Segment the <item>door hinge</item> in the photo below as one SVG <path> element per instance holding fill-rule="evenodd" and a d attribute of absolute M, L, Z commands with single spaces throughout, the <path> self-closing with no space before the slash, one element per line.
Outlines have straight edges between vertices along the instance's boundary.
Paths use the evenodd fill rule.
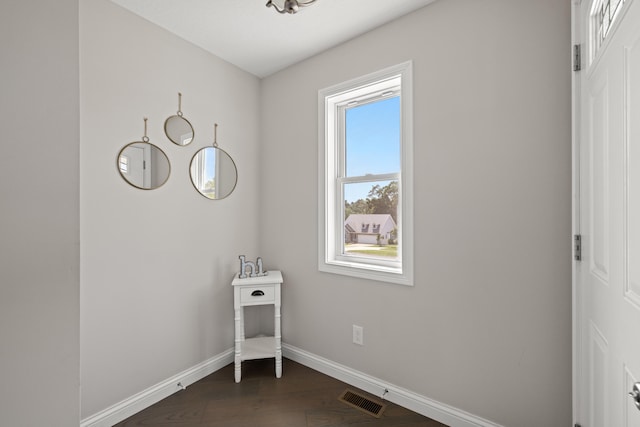
<path fill-rule="evenodd" d="M 582 256 L 581 252 L 582 252 L 581 234 L 577 234 L 575 235 L 574 236 L 574 260 L 579 261 L 581 261 Z"/>
<path fill-rule="evenodd" d="M 581 425 L 577 423 L 573 425 L 575 426 L 573 427 L 581 427 Z"/>
<path fill-rule="evenodd" d="M 580 71 L 581 69 L 581 65 L 582 61 L 581 56 L 581 45 L 576 43 L 573 47 L 573 71 Z"/>

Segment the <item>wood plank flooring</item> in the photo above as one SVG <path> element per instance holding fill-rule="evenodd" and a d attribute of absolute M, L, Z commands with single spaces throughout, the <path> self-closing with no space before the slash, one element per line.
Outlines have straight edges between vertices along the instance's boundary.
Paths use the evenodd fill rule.
<path fill-rule="evenodd" d="M 238 384 L 234 383 L 233 363 L 133 416 L 113 427 L 204 427 L 335 427 L 350 426 L 373 427 L 448 427 L 442 424 L 389 402 L 380 419 L 364 413 L 339 401 L 338 397 L 347 388 L 361 393 L 372 399 L 377 398 L 344 383 L 288 359 L 283 359 L 283 375 L 281 379 L 275 379 L 273 358 L 243 362 L 243 380 Z"/>

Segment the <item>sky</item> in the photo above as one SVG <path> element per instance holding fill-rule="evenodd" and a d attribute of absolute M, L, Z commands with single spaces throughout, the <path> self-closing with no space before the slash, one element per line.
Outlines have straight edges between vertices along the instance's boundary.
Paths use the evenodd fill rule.
<path fill-rule="evenodd" d="M 205 147 L 207 148 L 205 156 L 205 182 L 208 181 L 213 180 L 215 177 L 216 150 L 212 147 Z"/>
<path fill-rule="evenodd" d="M 348 109 L 346 113 L 346 176 L 350 177 L 371 174 L 396 173 L 400 171 L 400 97 L 393 97 Z M 389 181 L 347 184 L 345 188 L 345 199 L 350 202 L 366 198 L 373 184 L 387 185 Z"/>

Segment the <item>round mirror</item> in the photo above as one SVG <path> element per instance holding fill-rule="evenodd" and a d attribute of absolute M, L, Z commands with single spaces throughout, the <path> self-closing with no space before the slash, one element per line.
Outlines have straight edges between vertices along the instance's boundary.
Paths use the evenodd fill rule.
<path fill-rule="evenodd" d="M 170 174 L 170 163 L 165 153 L 158 147 L 148 142 L 138 141 L 126 145 L 119 153 L 117 159 L 117 167 L 120 174 L 129 184 L 137 188 L 148 190 L 154 189 L 163 185 L 167 180 Z"/>
<path fill-rule="evenodd" d="M 205 197 L 209 199 L 222 199 L 230 195 L 233 191 L 236 185 L 237 179 L 237 170 L 234 162 L 230 156 L 222 149 L 214 147 L 205 147 L 200 150 L 193 156 L 190 166 L 190 174 L 192 183 L 198 192 Z"/>
<path fill-rule="evenodd" d="M 164 126 L 165 133 L 170 140 L 177 145 L 184 146 L 192 142 L 194 135 L 194 131 L 190 122 L 181 115 L 173 115 L 166 119 Z"/>

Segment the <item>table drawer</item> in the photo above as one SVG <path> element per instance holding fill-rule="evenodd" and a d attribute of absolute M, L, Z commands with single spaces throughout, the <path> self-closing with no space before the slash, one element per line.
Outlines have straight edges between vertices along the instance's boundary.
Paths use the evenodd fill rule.
<path fill-rule="evenodd" d="M 248 305 L 271 304 L 275 303 L 275 290 L 273 286 L 266 285 L 268 286 L 258 286 L 244 287 L 240 289 L 240 301 L 241 305 Z"/>

